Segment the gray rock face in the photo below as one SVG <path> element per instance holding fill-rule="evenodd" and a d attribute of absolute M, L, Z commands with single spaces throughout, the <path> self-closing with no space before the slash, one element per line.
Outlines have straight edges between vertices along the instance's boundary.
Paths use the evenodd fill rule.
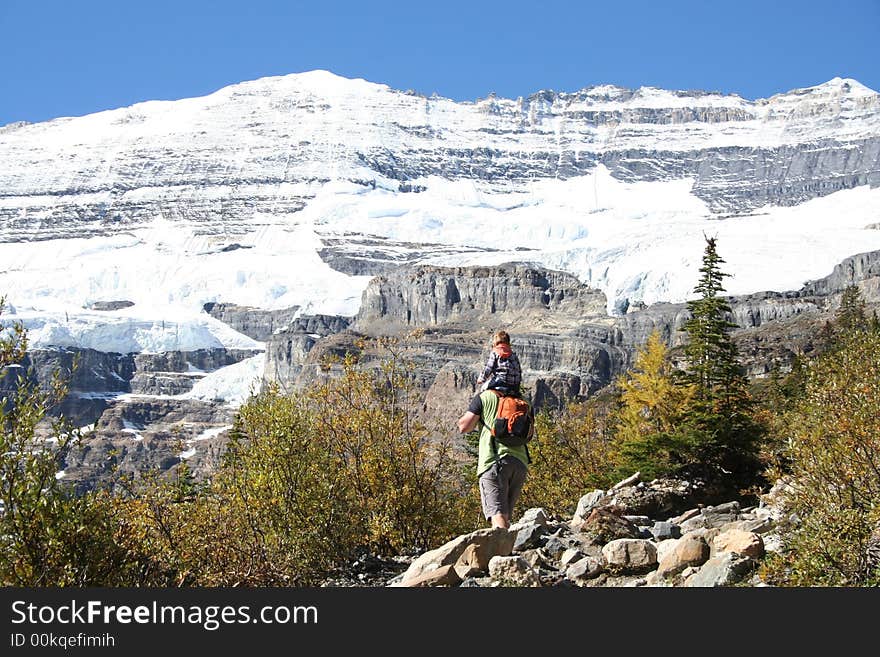
<path fill-rule="evenodd" d="M 87 308 L 94 310 L 105 311 L 112 311 L 129 307 L 135 305 L 132 301 L 124 300 L 114 300 L 112 301 L 96 301 L 88 305 Z"/>
<path fill-rule="evenodd" d="M 452 255 L 459 256 L 463 253 L 491 252 L 496 250 L 489 248 L 467 247 L 428 243 L 399 242 L 378 236 L 348 235 L 343 238 L 328 236 L 322 238 L 323 248 L 319 249 L 318 253 L 322 260 L 335 270 L 353 276 L 374 276 L 387 274 L 403 266 L 414 265 L 426 259 Z"/>
<path fill-rule="evenodd" d="M 268 339 L 265 380 L 289 389 L 311 384 L 322 377 L 320 359 L 327 355 L 343 356 L 346 352 L 359 353 L 363 363 L 382 355 L 356 346 L 357 338 L 398 333 L 417 328 L 426 329 L 418 347 L 408 352 L 416 363 L 415 377 L 424 391 L 424 414 L 441 425 L 464 408 L 476 389 L 475 378 L 489 350 L 488 341 L 494 328 L 505 327 L 511 333 L 524 370 L 524 382 L 536 407 L 558 408 L 570 400 L 582 399 L 601 389 L 632 366 L 637 351 L 656 329 L 672 348 L 682 343 L 688 313 L 685 304 L 660 303 L 612 318 L 605 315 L 603 295 L 564 273 L 544 270 L 529 264 L 512 264 L 495 267 L 447 268 L 427 266 L 398 270 L 375 279 L 364 292 L 362 308 L 352 324 L 338 333 L 347 320 L 325 326 L 294 325 Z M 817 330 L 836 308 L 843 288 L 857 282 L 869 304 L 880 302 L 880 251 L 847 258 L 832 274 L 797 291 L 760 293 L 729 298 L 733 318 L 740 327 L 732 332 L 748 375 L 763 376 L 774 368 L 786 369 L 799 352 L 812 352 Z M 694 491 L 673 494 L 672 490 L 666 497 L 624 504 L 630 513 L 671 514 L 686 508 Z"/>
<path fill-rule="evenodd" d="M 223 403 L 204 402 L 184 398 L 172 399 L 167 397 L 189 392 L 194 384 L 209 373 L 260 353 L 254 350 L 216 348 L 184 352 L 121 354 L 73 348 L 31 350 L 19 370 L 41 385 L 47 385 L 56 370 L 69 376 L 69 393 L 59 406 L 50 410 L 50 416 L 63 415 L 75 428 L 93 424 L 95 429 L 85 432 L 66 459 L 64 480 L 80 490 L 93 488 L 100 483 L 112 484 L 118 477 L 152 468 L 170 472 L 185 460 L 196 478 L 204 478 L 216 469 L 226 442 L 224 429 L 231 425 L 233 411 Z M 15 378 L 6 376 L 0 383 L 0 387 L 8 389 L 15 385 Z M 37 428 L 42 433 L 51 430 L 47 420 Z M 131 398 L 118 398 L 123 394 L 136 396 Z"/>
<path fill-rule="evenodd" d="M 277 330 L 286 329 L 293 320 L 299 308 L 298 306 L 281 310 L 265 310 L 228 303 L 218 303 L 212 302 L 204 305 L 205 312 L 251 338 L 260 341 L 265 341 Z"/>
<path fill-rule="evenodd" d="M 267 383 L 277 383 L 283 387 L 298 379 L 304 367 L 309 361 L 308 355 L 320 339 L 346 330 L 351 322 L 351 318 L 326 315 L 301 316 L 291 321 L 286 328 L 277 330 L 266 338 L 266 362 L 263 379 Z"/>
<path fill-rule="evenodd" d="M 261 352 L 250 350 L 215 348 L 184 352 L 180 351 L 151 354 L 118 354 L 78 348 L 65 348 L 31 350 L 22 364 L 21 371 L 42 385 L 48 384 L 56 370 L 69 377 L 69 394 L 58 408 L 53 409 L 52 413 L 61 413 L 78 425 L 92 424 L 108 406 L 107 400 L 119 394 L 128 393 L 151 395 L 177 395 L 189 391 L 197 380 L 209 372 L 236 363 Z M 10 387 L 14 384 L 14 378 L 6 377 L 5 386 Z"/>
<path fill-rule="evenodd" d="M 384 328 L 391 326 L 430 326 L 452 322 L 465 322 L 488 316 L 497 316 L 497 320 L 523 322 L 524 318 L 539 314 L 557 313 L 561 316 L 574 315 L 587 316 L 604 314 L 606 300 L 605 295 L 582 284 L 571 274 L 515 264 L 489 268 L 474 267 L 460 268 L 420 267 L 413 270 L 403 270 L 375 278 L 364 292 L 356 323 L 357 329 L 379 324 Z"/>
<path fill-rule="evenodd" d="M 874 279 L 880 278 L 880 251 L 875 251 L 858 254 L 847 258 L 835 266 L 831 274 L 821 279 L 808 282 L 802 290 L 802 295 L 826 296 L 841 292 L 850 285 L 861 283 Z"/>
<path fill-rule="evenodd" d="M 232 425 L 232 410 L 220 405 L 194 400 L 153 399 L 144 398 L 125 401 L 109 401 L 92 431 L 84 434 L 69 452 L 64 464 L 64 482 L 73 485 L 76 490 L 90 490 L 99 483 L 112 484 L 120 477 L 137 474 L 152 468 L 165 472 L 172 471 L 185 461 L 194 477 L 201 479 L 216 470 L 226 446 L 226 434 L 215 429 Z"/>

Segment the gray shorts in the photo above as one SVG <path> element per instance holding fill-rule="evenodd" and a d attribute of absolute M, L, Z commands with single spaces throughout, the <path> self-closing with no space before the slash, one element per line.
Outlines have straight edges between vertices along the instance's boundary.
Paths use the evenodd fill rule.
<path fill-rule="evenodd" d="M 514 506 L 520 495 L 527 475 L 527 467 L 518 458 L 508 455 L 495 462 L 489 469 L 479 476 L 479 485 L 483 514 L 487 520 L 500 513 L 511 519 Z"/>

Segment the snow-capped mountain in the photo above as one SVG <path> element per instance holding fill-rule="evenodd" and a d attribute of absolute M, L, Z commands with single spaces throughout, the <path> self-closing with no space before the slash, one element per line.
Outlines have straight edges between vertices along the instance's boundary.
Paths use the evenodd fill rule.
<path fill-rule="evenodd" d="M 240 83 L 201 98 L 145 103 L 91 115 L 0 127 L 0 289 L 31 331 L 32 345 L 78 345 L 102 351 L 149 352 L 217 347 L 254 348 L 260 345 L 203 313 L 203 304 L 214 301 L 271 309 L 299 306 L 299 313 L 355 314 L 370 275 L 399 263 L 461 265 L 526 260 L 567 271 L 607 294 L 609 311 L 620 312 L 631 302 L 681 301 L 691 296 L 706 234 L 715 235 L 728 272 L 728 293 L 791 289 L 827 274 L 844 257 L 880 247 L 880 95 L 854 80 L 841 79 L 751 102 L 735 95 L 598 86 L 571 93 L 544 91 L 515 100 L 492 97 L 469 103 L 425 96 L 318 71 Z M 95 303 L 124 301 L 123 307 L 96 310 Z"/>

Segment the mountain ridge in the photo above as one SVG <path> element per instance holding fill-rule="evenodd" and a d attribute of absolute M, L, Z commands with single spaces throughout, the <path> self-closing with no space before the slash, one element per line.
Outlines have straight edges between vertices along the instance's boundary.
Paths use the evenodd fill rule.
<path fill-rule="evenodd" d="M 852 87 L 858 95 L 876 95 L 880 93 L 854 78 L 836 76 L 824 82 L 777 92 L 765 97 L 748 98 L 736 92 L 725 92 L 700 88 L 680 89 L 668 89 L 651 85 L 641 85 L 637 87 L 630 87 L 609 83 L 594 84 L 571 90 L 542 88 L 523 96 L 509 97 L 490 92 L 483 96 L 472 99 L 458 99 L 435 92 L 428 94 L 409 89 L 405 90 L 396 89 L 387 83 L 377 82 L 358 77 L 349 78 L 326 69 L 314 69 L 306 71 L 264 76 L 224 85 L 208 93 L 172 99 L 150 99 L 79 115 L 63 115 L 40 121 L 16 120 L 0 126 L 0 131 L 33 125 L 76 119 L 103 113 L 134 109 L 150 105 L 209 98 L 234 88 L 279 81 L 291 78 L 313 78 L 335 79 L 376 86 L 390 91 L 427 99 L 445 100 L 461 104 L 476 104 L 491 99 L 500 99 L 515 101 L 536 99 L 546 95 L 559 96 L 599 96 L 604 90 L 606 96 L 615 93 L 619 95 L 633 95 L 640 91 L 662 91 L 678 97 L 704 97 L 731 98 L 748 103 L 763 104 L 780 97 L 805 95 L 836 87 Z"/>

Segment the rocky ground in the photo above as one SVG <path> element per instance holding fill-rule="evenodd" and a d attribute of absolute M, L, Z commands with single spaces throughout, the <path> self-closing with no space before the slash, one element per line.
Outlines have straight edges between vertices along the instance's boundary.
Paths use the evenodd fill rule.
<path fill-rule="evenodd" d="M 742 506 L 737 500 L 715 505 L 690 505 L 702 496 L 700 487 L 689 482 L 667 479 L 641 482 L 636 474 L 608 490 L 593 490 L 582 497 L 572 518 L 556 517 L 539 508 L 528 509 L 509 530 L 485 528 L 456 538 L 417 557 L 379 558 L 365 553 L 324 586 L 383 586 L 406 587 L 441 586 L 482 587 L 683 587 L 766 586 L 759 575 L 759 566 L 767 554 L 782 548 L 778 532 L 787 518 L 779 503 L 780 493 L 778 486 L 756 506 Z"/>

